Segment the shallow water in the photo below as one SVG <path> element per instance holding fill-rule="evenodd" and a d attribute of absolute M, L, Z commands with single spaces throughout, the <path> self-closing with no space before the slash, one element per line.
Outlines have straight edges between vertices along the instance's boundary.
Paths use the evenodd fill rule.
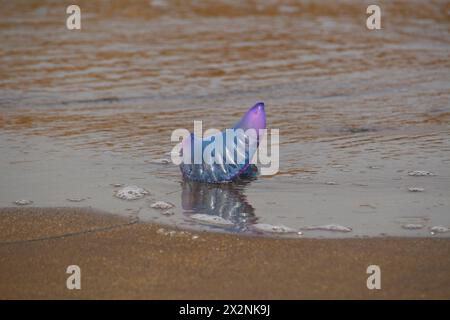
<path fill-rule="evenodd" d="M 33 206 L 88 206 L 116 213 L 136 216 L 145 221 L 155 221 L 187 227 L 229 232 L 258 233 L 252 225 L 259 223 L 302 230 L 303 237 L 408 236 L 429 236 L 432 226 L 450 226 L 450 70 L 449 3 L 442 1 L 379 2 L 382 9 L 382 31 L 368 31 L 365 26 L 367 2 L 354 1 L 280 2 L 183 1 L 183 6 L 169 1 L 116 1 L 97 3 L 81 1 L 82 31 L 68 31 L 65 27 L 65 7 L 56 1 L 0 1 L 0 174 L 0 207 L 11 206 L 18 200 L 31 200 Z M 280 128 L 280 171 L 277 175 L 220 186 L 183 182 L 178 167 L 164 162 L 174 145 L 169 140 L 174 128 L 192 129 L 194 120 L 203 120 L 204 128 L 225 128 L 235 122 L 255 101 L 265 101 L 269 128 Z M 133 202 L 119 199 L 113 196 L 121 187 L 134 185 L 146 189 L 151 193 Z M 209 224 L 190 218 L 196 214 L 218 215 L 232 225 Z M 149 206 L 158 200 L 174 203 L 173 215 Z M 329 225 L 351 227 L 351 233 L 307 229 Z M 431 171 L 433 176 L 411 176 L 409 171 Z M 422 229 L 401 227 L 409 224 L 424 225 Z M 423 190 L 411 193 L 410 188 Z"/>

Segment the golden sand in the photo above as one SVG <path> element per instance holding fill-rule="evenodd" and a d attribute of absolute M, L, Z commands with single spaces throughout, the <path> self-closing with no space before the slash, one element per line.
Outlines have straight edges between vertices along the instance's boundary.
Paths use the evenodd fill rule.
<path fill-rule="evenodd" d="M 201 232 L 193 233 L 92 212 L 81 209 L 68 209 L 9 208 L 0 210 L 0 299 L 46 298 L 129 299 L 289 299 L 383 299 L 387 298 L 450 299 L 449 255 L 450 243 L 448 239 L 377 238 L 371 239 L 276 239 Z M 81 268 L 81 290 L 67 290 L 66 285 L 66 267 L 76 264 Z M 373 264 L 379 265 L 382 273 L 380 290 L 367 290 L 367 267 Z"/>

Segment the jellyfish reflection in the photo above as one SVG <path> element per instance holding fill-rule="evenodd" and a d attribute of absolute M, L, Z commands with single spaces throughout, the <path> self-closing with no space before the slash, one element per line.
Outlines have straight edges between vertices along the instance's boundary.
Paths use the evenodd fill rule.
<path fill-rule="evenodd" d="M 250 182 L 241 180 L 226 184 L 208 184 L 191 181 L 182 181 L 182 196 L 181 203 L 185 215 L 198 214 L 216 215 L 233 223 L 231 227 L 227 226 L 225 229 L 238 232 L 246 230 L 248 225 L 256 222 L 255 210 L 248 202 L 244 192 L 245 186 Z"/>

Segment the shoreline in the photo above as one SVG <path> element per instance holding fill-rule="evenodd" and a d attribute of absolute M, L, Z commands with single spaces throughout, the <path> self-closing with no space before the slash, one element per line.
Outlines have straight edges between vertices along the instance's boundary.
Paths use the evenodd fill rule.
<path fill-rule="evenodd" d="M 183 230 L 153 223 L 141 223 L 133 219 L 106 214 L 99 214 L 93 210 L 80 208 L 0 208 L 0 299 L 238 299 L 450 299 L 450 240 L 446 238 L 415 238 L 289 239 Z M 81 290 L 68 290 L 65 285 L 67 278 L 66 267 L 73 264 L 81 266 Z M 379 265 L 382 273 L 381 290 L 368 290 L 366 286 L 368 265 Z"/>
<path fill-rule="evenodd" d="M 447 195 L 449 177 L 444 174 L 444 162 L 431 164 L 425 167 L 434 167 L 435 176 L 412 177 L 403 169 L 413 170 L 418 167 L 406 166 L 383 167 L 380 162 L 376 170 L 367 168 L 367 160 L 355 158 L 353 163 L 341 164 L 323 163 L 320 173 L 304 173 L 287 177 L 280 175 L 270 178 L 261 177 L 255 180 L 224 185 L 212 185 L 183 181 L 178 167 L 174 165 L 155 163 L 151 160 L 117 153 L 111 154 L 93 150 L 76 150 L 62 143 L 55 152 L 51 139 L 42 137 L 25 138 L 21 135 L 9 135 L 0 137 L 3 150 L 0 154 L 0 170 L 3 174 L 0 189 L 0 208 L 13 207 L 16 200 L 23 199 L 33 201 L 32 207 L 87 207 L 126 217 L 132 215 L 143 221 L 196 229 L 198 222 L 191 219 L 192 213 L 212 214 L 233 222 L 225 231 L 232 232 L 258 233 L 252 227 L 256 223 L 288 227 L 304 233 L 303 237 L 328 237 L 332 238 L 392 236 L 407 237 L 430 237 L 430 227 L 439 226 L 448 227 L 450 223 L 446 208 L 450 207 L 449 199 Z M 114 196 L 117 191 L 126 186 L 135 186 L 147 190 L 149 194 L 135 201 L 125 201 Z M 311 226 L 337 225 L 353 229 L 347 233 L 328 232 L 309 230 Z M 173 204 L 170 214 L 166 215 L 151 206 L 158 201 L 163 201 Z M 424 188 L 424 192 L 411 192 L 406 188 L 414 186 Z M 202 228 L 213 231 L 217 231 L 206 223 Z M 418 228 L 404 228 L 405 224 L 418 226 Z M 438 237 L 450 237 L 448 232 Z M 35 187 L 46 184 L 44 188 Z"/>

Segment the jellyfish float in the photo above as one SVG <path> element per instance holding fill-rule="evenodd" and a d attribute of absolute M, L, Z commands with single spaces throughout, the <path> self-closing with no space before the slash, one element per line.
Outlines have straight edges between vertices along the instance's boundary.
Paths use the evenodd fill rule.
<path fill-rule="evenodd" d="M 257 172 L 256 166 L 251 161 L 257 150 L 264 129 L 266 129 L 266 116 L 263 102 L 258 102 L 246 112 L 244 116 L 231 128 L 224 130 L 213 135 L 201 138 L 196 136 L 192 133 L 182 141 L 181 151 L 182 161 L 180 165 L 181 172 L 186 180 L 209 183 L 226 183 L 242 177 L 255 176 Z"/>

